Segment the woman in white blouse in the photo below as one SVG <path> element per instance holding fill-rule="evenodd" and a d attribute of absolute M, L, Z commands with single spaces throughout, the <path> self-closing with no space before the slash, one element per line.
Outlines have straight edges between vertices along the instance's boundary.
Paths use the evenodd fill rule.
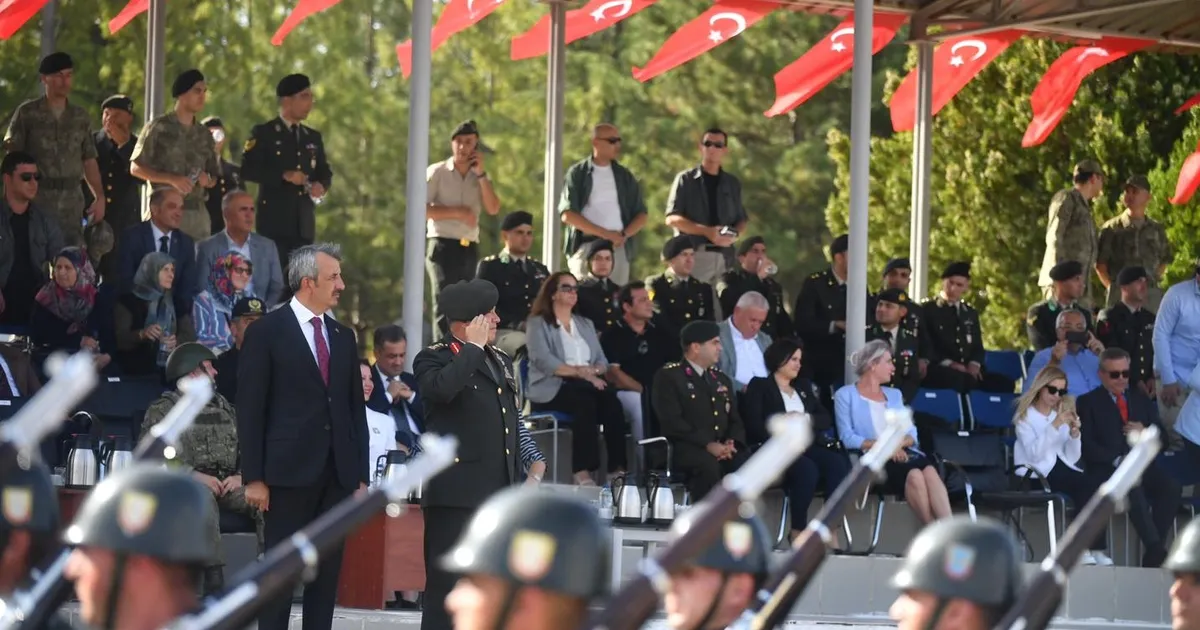
<path fill-rule="evenodd" d="M 576 278 L 569 272 L 556 272 L 546 279 L 533 303 L 526 327 L 529 374 L 526 396 L 530 401 L 532 410 L 561 412 L 569 415 L 572 434 L 572 468 L 577 484 L 594 485 L 590 471 L 599 469 L 599 426 L 603 424 L 609 474 L 622 474 L 626 467 L 626 425 L 624 413 L 615 391 L 604 379 L 608 365 L 593 324 L 589 319 L 574 313 L 578 298 Z"/>
<path fill-rule="evenodd" d="M 384 455 L 391 450 L 401 450 L 407 453 L 408 449 L 402 444 L 397 443 L 395 436 L 395 422 L 391 416 L 373 410 L 367 406 L 366 415 L 369 443 L 369 462 L 372 472 L 372 481 L 377 468 L 379 457 Z M 374 384 L 370 365 L 365 360 L 360 363 L 360 369 L 364 394 L 364 400 L 369 400 L 374 388 Z"/>
<path fill-rule="evenodd" d="M 1064 371 L 1054 366 L 1048 366 L 1035 375 L 1030 387 L 1017 401 L 1014 419 L 1016 438 L 1013 455 L 1018 474 L 1025 475 L 1032 469 L 1045 479 L 1052 490 L 1067 495 L 1077 509 L 1081 508 L 1099 488 L 1099 481 L 1084 473 L 1080 464 L 1081 452 L 1080 421 L 1074 409 L 1074 399 L 1066 394 L 1068 381 Z M 1105 553 L 1106 534 L 1102 533 L 1092 542 L 1091 549 L 1083 555 L 1081 563 L 1111 565 L 1112 561 Z"/>

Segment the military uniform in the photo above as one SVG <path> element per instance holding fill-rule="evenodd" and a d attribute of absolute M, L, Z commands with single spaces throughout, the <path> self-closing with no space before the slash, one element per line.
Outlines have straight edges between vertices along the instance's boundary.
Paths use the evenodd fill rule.
<path fill-rule="evenodd" d="M 94 138 L 102 185 L 105 192 L 106 211 L 105 220 L 112 228 L 115 234 L 120 234 L 125 228 L 141 222 L 141 195 L 142 181 L 130 175 L 130 163 L 133 150 L 138 140 L 137 135 L 132 135 L 126 143 L 120 146 L 102 130 L 95 133 Z M 85 196 L 90 197 L 90 190 L 84 190 Z"/>
<path fill-rule="evenodd" d="M 214 179 L 221 175 L 212 136 L 207 128 L 196 120 L 186 125 L 180 121 L 176 113 L 172 111 L 152 120 L 144 130 L 135 147 L 130 159 L 150 169 L 191 178 L 193 182 L 193 190 L 184 197 L 184 215 L 180 230 L 197 242 L 211 236 L 211 225 L 205 202 L 208 191 L 198 183 L 199 173 L 204 172 Z"/>
<path fill-rule="evenodd" d="M 1050 205 L 1046 237 L 1046 248 L 1039 277 L 1039 287 L 1051 287 L 1050 269 L 1061 262 L 1072 260 L 1082 263 L 1086 279 L 1095 265 L 1097 258 L 1098 237 L 1090 203 L 1077 188 L 1071 188 L 1056 193 Z M 1089 283 L 1084 281 L 1084 300 L 1089 296 Z"/>
<path fill-rule="evenodd" d="M 7 152 L 23 151 L 36 158 L 41 176 L 35 201 L 41 209 L 54 218 L 63 234 L 65 245 L 83 245 L 82 223 L 86 206 L 80 184 L 84 176 L 83 161 L 97 159 L 97 150 L 88 113 L 81 106 L 68 102 L 65 109 L 56 115 L 45 96 L 22 103 L 14 113 L 5 136 L 5 148 Z"/>
<path fill-rule="evenodd" d="M 549 273 L 545 265 L 529 257 L 522 259 L 514 258 L 505 247 L 499 254 L 486 257 L 478 263 L 476 277 L 490 282 L 495 285 L 499 293 L 496 311 L 500 318 L 499 328 L 518 330 L 524 328 L 525 321 L 529 316 L 533 301 Z"/>
<path fill-rule="evenodd" d="M 1106 305 L 1112 307 L 1120 301 L 1120 288 L 1114 278 L 1124 268 L 1134 266 L 1144 267 L 1148 272 L 1148 304 L 1153 310 L 1161 300 L 1162 292 L 1158 285 L 1157 271 L 1160 266 L 1168 264 L 1174 259 L 1174 250 L 1161 223 L 1147 217 L 1139 221 L 1133 219 L 1128 209 L 1121 214 L 1109 220 L 1102 225 L 1099 232 L 1097 262 L 1106 265 L 1111 281 L 1106 298 Z"/>
<path fill-rule="evenodd" d="M 921 381 L 919 365 L 920 353 L 919 330 L 906 328 L 902 319 L 900 325 L 893 331 L 885 331 L 881 325 L 876 323 L 867 326 L 866 341 L 881 340 L 888 342 L 892 349 L 895 371 L 891 379 L 886 385 L 901 390 L 905 403 L 909 403 L 915 397 Z"/>
<path fill-rule="evenodd" d="M 919 358 L 930 361 L 922 385 L 931 388 L 942 388 L 965 392 L 975 389 L 994 392 L 1013 393 L 1014 382 L 998 374 L 981 371 L 982 378 L 978 381 L 971 374 L 955 370 L 943 363 L 955 362 L 967 365 L 973 362 L 983 366 L 985 358 L 980 322 L 978 312 L 963 300 L 953 305 L 943 297 L 939 296 L 925 301 L 922 306 L 925 329 L 920 334 L 922 345 Z"/>
<path fill-rule="evenodd" d="M 761 330 L 775 339 L 792 337 L 795 333 L 792 321 L 785 308 L 783 290 L 782 286 L 771 276 L 760 279 L 757 274 L 749 272 L 739 267 L 723 274 L 717 285 L 717 294 L 722 313 L 728 316 L 732 314 L 738 299 L 747 292 L 754 291 L 763 295 L 768 301 L 770 309 Z"/>
<path fill-rule="evenodd" d="M 602 337 L 605 332 L 615 327 L 623 320 L 624 312 L 620 302 L 620 295 L 621 287 L 607 277 L 602 279 L 590 275 L 585 279 L 578 282 L 577 293 L 578 298 L 576 312 L 592 321 L 595 327 L 597 335 Z"/>
<path fill-rule="evenodd" d="M 841 382 L 844 376 L 846 332 L 833 326 L 833 322 L 847 320 L 847 288 L 845 282 L 839 282 L 831 267 L 805 278 L 792 313 L 797 330 L 805 345 L 805 360 L 802 367 L 802 375 L 812 379 L 818 386 L 827 387 Z"/>
<path fill-rule="evenodd" d="M 914 301 L 912 308 L 908 308 L 905 315 L 901 320 L 900 326 L 911 331 L 919 331 L 921 323 L 920 308 L 917 308 Z M 879 300 L 880 291 L 868 295 L 867 310 L 867 320 L 868 324 L 873 324 L 876 322 L 875 315 L 875 309 Z"/>
<path fill-rule="evenodd" d="M 1152 380 L 1154 376 L 1154 350 L 1152 341 L 1156 315 L 1144 307 L 1133 311 L 1123 301 L 1102 311 L 1097 319 L 1096 336 L 1106 348 L 1113 347 L 1122 348 L 1130 354 L 1131 362 L 1130 385 Z"/>
<path fill-rule="evenodd" d="M 1091 311 L 1076 301 L 1065 306 L 1052 299 L 1047 299 L 1033 305 L 1028 309 L 1026 319 L 1026 330 L 1029 341 L 1032 347 L 1037 350 L 1052 346 L 1057 342 L 1056 319 L 1063 310 L 1075 309 L 1083 313 L 1087 330 L 1094 330 Z"/>
<path fill-rule="evenodd" d="M 669 268 L 662 273 L 646 278 L 645 282 L 649 295 L 655 306 L 655 310 L 663 316 L 665 322 L 676 332 L 680 331 L 688 322 L 699 320 L 714 320 L 715 316 L 713 308 L 713 293 L 711 285 L 692 278 L 682 278 Z"/>
<path fill-rule="evenodd" d="M 220 173 L 213 188 L 208 191 L 206 206 L 211 221 L 211 233 L 215 234 L 223 230 L 225 226 L 224 222 L 222 204 L 225 195 L 229 192 L 243 189 L 239 166 L 223 158 L 219 158 L 219 165 Z"/>

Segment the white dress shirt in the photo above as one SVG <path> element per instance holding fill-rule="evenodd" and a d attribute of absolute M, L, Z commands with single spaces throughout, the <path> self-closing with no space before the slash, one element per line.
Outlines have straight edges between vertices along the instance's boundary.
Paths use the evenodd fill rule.
<path fill-rule="evenodd" d="M 390 416 L 371 409 L 366 408 L 366 419 L 369 441 L 369 464 L 373 479 L 379 457 L 385 455 L 390 450 L 397 450 L 397 444 L 395 438 L 395 427 L 394 422 Z"/>
<path fill-rule="evenodd" d="M 781 395 L 783 400 L 785 412 L 806 413 L 806 410 L 799 392 L 793 389 L 792 393 L 790 395 L 781 391 Z"/>
<path fill-rule="evenodd" d="M 754 337 L 746 338 L 735 327 L 732 336 L 734 344 L 735 358 L 735 369 L 734 380 L 739 383 L 749 383 L 752 378 L 768 376 L 763 353 Z"/>
<path fill-rule="evenodd" d="M 1016 423 L 1016 440 L 1013 454 L 1014 462 L 1019 474 L 1023 474 L 1025 468 L 1032 468 L 1042 475 L 1048 475 L 1059 459 L 1073 470 L 1081 471 L 1077 464 L 1081 456 L 1081 438 L 1070 436 L 1070 427 L 1066 424 L 1056 428 L 1051 425 L 1058 414 L 1054 409 L 1046 416 L 1031 406 L 1026 413 L 1024 419 L 1018 419 Z"/>
<path fill-rule="evenodd" d="M 289 305 L 298 321 L 314 360 L 318 364 L 313 325 L 311 319 L 317 315 L 300 303 L 295 296 L 290 300 Z M 329 334 L 327 322 L 322 317 L 322 332 L 326 342 L 326 349 L 331 348 L 329 341 Z"/>
<path fill-rule="evenodd" d="M 564 350 L 564 362 L 570 366 L 586 366 L 591 365 L 591 350 L 587 342 L 578 332 L 577 323 L 573 322 L 569 331 L 566 326 L 559 326 L 559 331 Z"/>
<path fill-rule="evenodd" d="M 152 221 L 149 222 L 152 230 L 154 251 L 161 251 L 161 239 L 164 235 L 168 237 L 168 252 L 170 248 L 170 237 L 174 231 L 164 232 Z"/>
<path fill-rule="evenodd" d="M 393 395 L 387 390 L 391 382 L 401 382 L 400 376 L 390 377 L 383 373 L 376 364 L 374 368 L 378 374 L 383 385 L 383 394 L 390 407 L 394 402 Z M 401 405 L 407 424 L 409 430 L 414 437 L 421 435 L 421 432 L 410 414 L 407 406 Z M 406 400 L 411 404 L 417 399 L 417 393 L 413 391 L 411 397 Z"/>

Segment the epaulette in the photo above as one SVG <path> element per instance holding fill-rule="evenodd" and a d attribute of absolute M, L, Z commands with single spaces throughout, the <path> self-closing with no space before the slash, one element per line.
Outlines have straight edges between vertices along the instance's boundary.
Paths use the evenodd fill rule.
<path fill-rule="evenodd" d="M 487 256 L 481 260 L 485 262 L 494 260 L 498 257 L 494 254 L 492 255 Z"/>
<path fill-rule="evenodd" d="M 811 279 L 818 279 L 822 276 L 823 272 L 815 272 L 808 277 Z"/>
<path fill-rule="evenodd" d="M 426 349 L 433 350 L 441 350 L 445 349 L 449 347 L 447 343 L 443 342 L 435 342 Z"/>
<path fill-rule="evenodd" d="M 682 362 L 672 362 L 664 365 L 663 368 L 666 369 L 678 368 L 678 367 L 682 366 Z"/>

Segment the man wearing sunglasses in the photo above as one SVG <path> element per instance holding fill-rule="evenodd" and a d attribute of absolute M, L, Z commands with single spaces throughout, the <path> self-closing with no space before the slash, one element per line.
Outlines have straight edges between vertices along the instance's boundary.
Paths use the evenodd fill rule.
<path fill-rule="evenodd" d="M 0 324 L 29 325 L 34 297 L 40 288 L 48 282 L 47 268 L 64 246 L 62 234 L 56 220 L 33 202 L 39 191 L 40 174 L 35 159 L 27 153 L 18 151 L 8 153 L 0 164 L 0 176 L 3 182 L 4 197 L 0 207 L 0 288 L 5 306 L 0 313 Z"/>

